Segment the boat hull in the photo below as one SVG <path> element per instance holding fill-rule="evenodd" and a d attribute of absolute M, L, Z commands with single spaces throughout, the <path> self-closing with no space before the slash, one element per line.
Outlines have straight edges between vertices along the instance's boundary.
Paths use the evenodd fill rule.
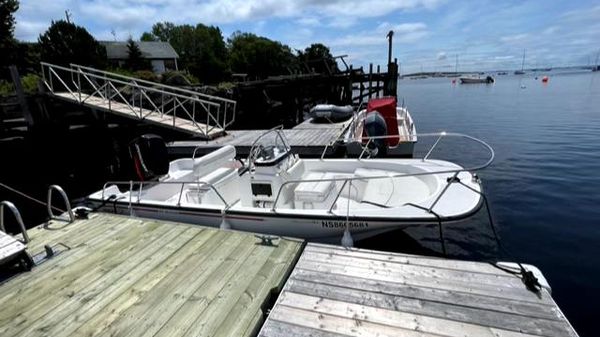
<path fill-rule="evenodd" d="M 266 214 L 259 214 L 252 212 L 229 211 L 223 215 L 219 209 L 212 210 L 162 205 L 130 204 L 126 201 L 120 201 L 102 204 L 99 200 L 89 200 L 89 206 L 94 207 L 101 211 L 144 218 L 178 222 L 208 227 L 225 228 L 242 231 L 271 235 L 293 237 L 322 242 L 336 242 L 340 240 L 348 223 L 349 229 L 355 241 L 371 237 L 388 231 L 405 229 L 410 227 L 426 225 L 435 225 L 440 222 L 434 217 L 413 218 L 355 217 L 347 217 L 333 214 L 327 215 L 292 215 L 279 212 L 270 212 Z M 444 223 L 462 220 L 469 217 L 480 209 L 482 204 L 481 199 L 479 204 L 467 214 L 462 214 L 458 217 L 448 217 L 441 219 Z"/>
<path fill-rule="evenodd" d="M 461 85 L 462 84 L 489 84 L 493 83 L 493 81 L 488 79 L 472 78 L 460 78 Z"/>

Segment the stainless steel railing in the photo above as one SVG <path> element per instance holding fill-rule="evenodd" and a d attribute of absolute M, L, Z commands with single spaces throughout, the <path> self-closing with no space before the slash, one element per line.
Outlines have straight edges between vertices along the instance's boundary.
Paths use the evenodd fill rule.
<path fill-rule="evenodd" d="M 6 232 L 4 224 L 4 208 L 7 207 L 12 213 L 22 233 L 24 243 L 28 243 L 30 240 L 25 226 L 20 213 L 16 207 L 12 202 L 8 201 L 0 201 L 0 230 Z"/>
<path fill-rule="evenodd" d="M 137 203 L 142 202 L 142 194 L 144 186 L 155 185 L 181 185 L 178 197 L 177 206 L 181 206 L 181 200 L 185 186 L 190 185 L 204 186 L 208 186 L 219 198 L 222 202 L 225 210 L 229 209 L 231 206 L 212 183 L 201 181 L 132 181 L 109 181 L 104 184 L 101 195 L 101 200 L 109 200 L 105 197 L 106 188 L 110 185 L 114 185 L 118 187 L 120 185 L 129 185 L 129 208 L 133 203 L 134 185 L 139 185 L 137 195 Z"/>

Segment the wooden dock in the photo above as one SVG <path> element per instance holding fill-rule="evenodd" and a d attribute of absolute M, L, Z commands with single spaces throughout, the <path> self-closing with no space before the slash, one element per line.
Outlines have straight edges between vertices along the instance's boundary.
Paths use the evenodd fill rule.
<path fill-rule="evenodd" d="M 51 222 L 47 228 L 41 226 L 28 230 L 31 241 L 27 248 L 36 261 L 46 255 L 44 245 L 52 247 L 56 255 L 42 262 L 31 271 L 20 274 L 0 284 L 0 336 L 255 336 L 262 323 L 265 312 L 282 286 L 299 255 L 304 242 L 292 239 L 277 239 L 272 246 L 261 244 L 261 240 L 252 234 L 99 213 L 95 213 L 85 220 L 77 220 L 73 223 Z"/>
<path fill-rule="evenodd" d="M 350 121 L 335 123 L 312 123 L 306 121 L 290 129 L 286 129 L 282 130 L 291 147 L 293 152 L 305 157 L 319 157 L 327 145 L 328 148 L 326 154 L 333 155 L 338 149 L 338 142 L 350 124 Z M 247 156 L 254 141 L 262 134 L 269 130 L 234 130 L 232 131 L 227 131 L 226 135 L 209 140 L 176 141 L 168 144 L 168 148 L 169 154 L 175 157 L 191 157 L 196 149 L 197 157 L 211 152 L 225 145 L 231 145 L 235 147 L 238 156 Z"/>
<path fill-rule="evenodd" d="M 436 258 L 353 249 L 309 243 L 306 247 L 269 316 L 259 333 L 260 337 L 290 337 L 399 336 L 488 336 L 492 337 L 545 336 L 578 336 L 545 288 L 538 295 L 526 289 L 520 278 L 486 263 L 447 260 Z"/>
<path fill-rule="evenodd" d="M 33 269 L 0 283 L 0 336 L 150 336 L 315 337 L 402 336 L 577 337 L 576 333 L 552 298 L 547 286 L 538 293 L 529 292 L 519 277 L 486 263 L 461 261 L 309 243 L 305 246 L 302 240 L 278 238 L 270 244 L 254 234 L 93 212 L 88 219 L 80 219 L 70 224 L 56 221 L 30 229 L 27 249 L 37 264 Z M 547 284 L 540 272 L 534 269 L 543 286 Z M 47 257 L 50 247 L 55 256 Z"/>

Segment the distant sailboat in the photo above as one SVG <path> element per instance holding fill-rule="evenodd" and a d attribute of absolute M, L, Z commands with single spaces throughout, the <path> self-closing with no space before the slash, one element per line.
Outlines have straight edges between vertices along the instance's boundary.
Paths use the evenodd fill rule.
<path fill-rule="evenodd" d="M 515 71 L 514 74 L 517 75 L 521 75 L 525 74 L 524 70 L 525 54 L 526 50 L 524 48 L 522 62 L 522 67 L 520 71 Z"/>
<path fill-rule="evenodd" d="M 599 56 L 600 58 L 600 50 L 597 54 L 595 62 L 595 65 L 591 68 L 593 69 L 591 70 L 595 72 L 600 71 Z"/>
<path fill-rule="evenodd" d="M 461 75 L 458 72 L 458 54 L 456 54 L 455 72 L 454 74 L 447 75 L 447 77 L 452 78 L 458 77 Z"/>

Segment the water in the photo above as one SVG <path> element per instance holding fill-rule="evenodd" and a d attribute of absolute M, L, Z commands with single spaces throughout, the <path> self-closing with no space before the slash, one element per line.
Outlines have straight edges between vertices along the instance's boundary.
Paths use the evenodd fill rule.
<path fill-rule="evenodd" d="M 498 76 L 495 85 L 452 85 L 450 79 L 405 80 L 399 81 L 399 100 L 404 99 L 416 123 L 418 132 L 449 131 L 465 133 L 483 139 L 496 150 L 496 158 L 492 166 L 481 173 L 486 193 L 489 198 L 494 219 L 504 245 L 517 260 L 538 266 L 550 282 L 554 297 L 581 336 L 597 336 L 597 304 L 600 300 L 600 164 L 600 73 L 580 73 L 576 74 L 553 74 L 547 85 L 532 77 Z M 500 255 L 484 215 L 481 211 L 474 219 L 448 227 L 445 234 L 450 256 L 459 258 L 490 259 Z M 436 227 L 409 231 L 410 238 L 400 232 L 364 242 L 362 246 L 420 253 L 440 253 Z M 482 158 L 480 149 L 453 142 L 437 155 L 457 159 L 462 163 Z"/>

